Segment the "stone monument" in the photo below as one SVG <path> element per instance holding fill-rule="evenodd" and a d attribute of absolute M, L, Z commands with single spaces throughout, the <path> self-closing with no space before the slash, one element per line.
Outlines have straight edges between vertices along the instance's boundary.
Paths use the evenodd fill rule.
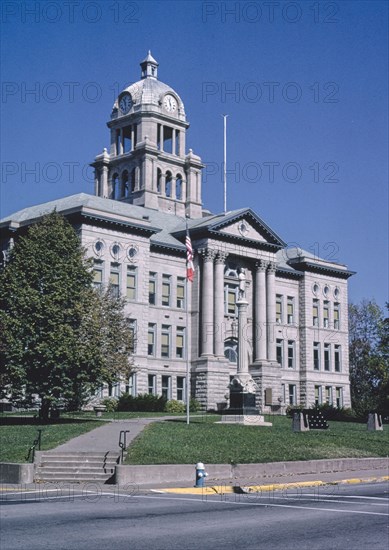
<path fill-rule="evenodd" d="M 255 401 L 257 386 L 250 374 L 248 365 L 247 336 L 246 332 L 247 326 L 247 315 L 248 303 L 246 297 L 246 277 L 245 270 L 241 268 L 239 274 L 239 280 L 238 299 L 236 303 L 238 310 L 238 353 L 237 372 L 229 386 L 230 396 L 230 405 L 221 418 L 223 423 L 235 423 L 249 425 L 253 425 L 272 426 L 272 424 L 264 422 L 264 418 L 256 407 Z"/>

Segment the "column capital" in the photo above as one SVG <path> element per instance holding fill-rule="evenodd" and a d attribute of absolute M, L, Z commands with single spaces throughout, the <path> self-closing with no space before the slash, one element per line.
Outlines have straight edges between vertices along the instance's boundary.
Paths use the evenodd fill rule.
<path fill-rule="evenodd" d="M 277 268 L 277 263 L 275 262 L 269 262 L 268 267 L 268 272 L 271 273 L 275 273 Z"/>
<path fill-rule="evenodd" d="M 203 258 L 204 261 L 208 261 L 213 262 L 213 261 L 215 257 L 215 251 L 211 249 L 207 248 L 203 249 L 200 249 L 198 252 Z"/>
<path fill-rule="evenodd" d="M 268 262 L 267 262 L 263 260 L 259 260 L 255 262 L 255 264 L 256 270 L 261 272 L 265 272 L 268 266 Z"/>
<path fill-rule="evenodd" d="M 224 264 L 227 257 L 228 257 L 228 253 L 223 251 L 217 251 L 216 256 L 216 264 Z"/>

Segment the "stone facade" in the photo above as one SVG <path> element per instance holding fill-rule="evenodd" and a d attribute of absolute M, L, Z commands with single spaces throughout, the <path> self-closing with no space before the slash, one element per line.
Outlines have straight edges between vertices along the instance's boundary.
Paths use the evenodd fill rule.
<path fill-rule="evenodd" d="M 249 371 L 257 385 L 257 404 L 262 412 L 284 413 L 287 406 L 300 404 L 307 408 L 316 402 L 348 407 L 350 403 L 348 360 L 347 281 L 352 273 L 343 265 L 316 257 L 300 249 L 292 249 L 249 208 L 214 215 L 203 209 L 201 199 L 201 159 L 190 150 L 186 153 L 186 131 L 188 127 L 183 102 L 174 90 L 158 80 L 158 64 L 150 53 L 141 64 L 141 80 L 122 91 L 115 102 L 108 125 L 111 135 L 111 147 L 95 158 L 95 196 L 80 194 L 23 210 L 1 220 L 3 251 L 22 228 L 54 208 L 66 215 L 77 230 L 89 256 L 94 259 L 95 287 L 111 285 L 127 299 L 127 314 L 132 323 L 135 336 L 134 361 L 136 369 L 130 380 L 123 381 L 114 388 L 103 388 L 100 396 L 118 396 L 121 392 L 162 394 L 171 399 L 186 400 L 187 360 L 189 364 L 191 394 L 207 409 L 222 409 L 227 406 L 228 386 L 237 369 L 237 320 L 238 272 L 244 267 L 246 276 L 247 321 L 242 334 Z M 194 251 L 195 276 L 193 282 L 186 281 L 186 256 L 185 239 L 188 227 Z"/>

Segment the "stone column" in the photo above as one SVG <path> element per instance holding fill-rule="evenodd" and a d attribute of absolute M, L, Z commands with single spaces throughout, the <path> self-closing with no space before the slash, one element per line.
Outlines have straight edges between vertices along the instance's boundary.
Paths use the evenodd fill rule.
<path fill-rule="evenodd" d="M 247 375 L 249 378 L 249 373 L 247 353 L 247 316 L 248 302 L 244 299 L 237 301 L 238 313 L 238 354 L 237 375 L 239 378 L 243 375 Z"/>
<path fill-rule="evenodd" d="M 276 263 L 270 262 L 267 273 L 267 290 L 266 294 L 267 306 L 267 357 L 269 361 L 276 361 L 276 345 L 275 336 L 276 314 L 276 305 L 275 282 Z"/>
<path fill-rule="evenodd" d="M 175 155 L 176 155 L 176 130 L 177 129 L 173 128 L 172 135 L 172 154 Z"/>
<path fill-rule="evenodd" d="M 213 311 L 214 309 L 214 277 L 213 268 L 214 252 L 209 249 L 205 249 L 200 252 L 203 258 L 202 283 L 202 296 L 201 305 L 202 309 L 201 313 L 202 325 L 201 335 L 202 347 L 202 356 L 208 356 L 213 355 L 214 327 Z"/>
<path fill-rule="evenodd" d="M 123 154 L 123 130 L 124 129 L 120 128 L 119 146 L 119 149 L 118 154 L 121 155 Z"/>
<path fill-rule="evenodd" d="M 171 182 L 171 195 L 170 195 L 172 199 L 176 199 L 176 177 L 172 175 Z"/>
<path fill-rule="evenodd" d="M 215 355 L 219 357 L 224 357 L 224 332 L 225 334 L 224 325 L 224 273 L 225 261 L 227 254 L 223 252 L 218 252 L 216 259 L 214 277 L 215 275 L 214 288 L 214 345 Z"/>
<path fill-rule="evenodd" d="M 131 151 L 133 151 L 135 147 L 134 142 L 135 135 L 134 130 L 134 125 L 132 125 L 131 128 Z"/>
<path fill-rule="evenodd" d="M 257 362 L 262 361 L 267 359 L 267 352 L 266 307 L 266 273 L 267 263 L 261 260 L 256 263 L 255 286 L 255 347 L 254 345 L 255 353 L 255 361 Z"/>
<path fill-rule="evenodd" d="M 104 198 L 108 198 L 108 166 L 104 165 L 102 168 L 101 181 L 102 195 Z"/>
<path fill-rule="evenodd" d="M 160 151 L 163 151 L 164 150 L 163 137 L 163 126 L 161 123 L 160 128 L 160 137 L 159 135 L 160 143 Z"/>

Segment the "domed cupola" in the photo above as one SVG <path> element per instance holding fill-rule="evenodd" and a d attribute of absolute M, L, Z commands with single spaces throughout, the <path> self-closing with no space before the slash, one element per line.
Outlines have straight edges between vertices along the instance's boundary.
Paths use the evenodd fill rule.
<path fill-rule="evenodd" d="M 181 121 L 186 122 L 184 105 L 180 97 L 174 89 L 168 85 L 158 80 L 158 62 L 154 59 L 149 51 L 147 57 L 140 63 L 141 69 L 141 79 L 125 88 L 119 95 L 114 104 L 111 116 L 112 119 L 129 115 L 142 110 L 152 111 L 164 114 L 166 116 L 171 116 Z"/>
<path fill-rule="evenodd" d="M 184 105 L 180 97 L 172 87 L 158 80 L 158 63 L 149 51 L 147 56 L 141 63 L 141 79 L 125 88 L 118 96 L 113 106 L 110 120 L 107 124 L 111 132 L 111 142 L 110 153 L 97 156 L 93 165 L 96 170 L 96 194 L 103 196 L 173 213 L 193 217 L 201 217 L 201 170 L 203 166 L 199 156 L 191 154 L 186 156 L 186 131 L 190 124 L 186 120 Z"/>

